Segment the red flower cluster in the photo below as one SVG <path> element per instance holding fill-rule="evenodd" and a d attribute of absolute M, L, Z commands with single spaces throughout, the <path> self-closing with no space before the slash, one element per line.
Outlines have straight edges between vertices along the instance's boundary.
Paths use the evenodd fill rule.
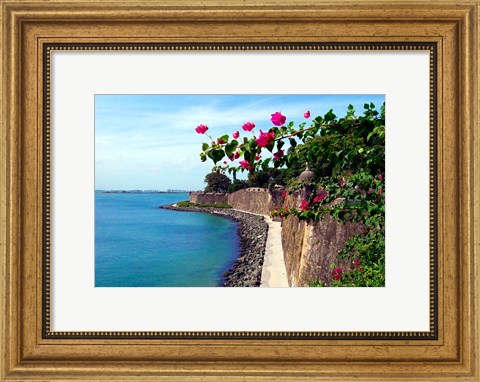
<path fill-rule="evenodd" d="M 271 122 L 276 126 L 281 126 L 285 123 L 286 119 L 286 116 L 282 115 L 281 112 L 276 112 L 273 114 L 271 114 Z"/>
<path fill-rule="evenodd" d="M 299 207 L 300 210 L 305 211 L 308 209 L 309 205 L 308 201 L 304 199 L 301 203 Z"/>
<path fill-rule="evenodd" d="M 322 194 L 317 196 L 313 199 L 313 203 L 318 203 L 322 201 L 326 196 L 328 194 L 324 193 Z"/>
<path fill-rule="evenodd" d="M 275 136 L 275 133 L 273 132 L 269 132 L 265 133 L 260 130 L 260 135 L 256 140 L 257 144 L 261 147 L 265 147 L 269 145 L 272 140 L 274 140 Z"/>
<path fill-rule="evenodd" d="M 277 161 L 281 159 L 281 156 L 282 158 L 284 154 L 284 150 L 278 150 L 277 152 L 273 154 L 273 157 L 274 161 Z"/>
<path fill-rule="evenodd" d="M 343 272 L 342 268 L 335 268 L 337 269 L 333 269 L 332 272 L 333 280 L 340 280 L 342 277 L 342 272 Z"/>
<path fill-rule="evenodd" d="M 204 133 L 208 130 L 208 126 L 202 124 L 198 126 L 195 129 L 195 131 L 199 134 L 206 134 Z"/>
<path fill-rule="evenodd" d="M 243 160 L 239 162 L 241 168 L 248 169 L 246 170 L 253 171 L 253 169 L 250 163 L 246 160 Z"/>
<path fill-rule="evenodd" d="M 309 117 L 310 119 L 310 115 L 311 115 L 309 110 L 307 110 L 304 114 L 304 118 L 308 119 Z"/>
<path fill-rule="evenodd" d="M 251 122 L 246 122 L 246 123 L 242 125 L 242 129 L 245 131 L 249 132 L 251 131 L 255 128 L 255 124 Z"/>
<path fill-rule="evenodd" d="M 232 135 L 233 138 L 235 139 L 239 138 L 240 134 L 239 131 L 235 131 Z"/>

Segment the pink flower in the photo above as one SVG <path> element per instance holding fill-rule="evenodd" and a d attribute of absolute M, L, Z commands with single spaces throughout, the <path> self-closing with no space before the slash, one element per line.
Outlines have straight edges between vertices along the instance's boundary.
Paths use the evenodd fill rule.
<path fill-rule="evenodd" d="M 382 175 L 378 175 L 378 179 L 381 180 L 383 180 L 383 176 Z"/>
<path fill-rule="evenodd" d="M 281 159 L 281 156 L 282 158 L 284 154 L 284 150 L 279 150 L 279 151 L 273 154 L 273 157 L 274 161 L 277 161 Z"/>
<path fill-rule="evenodd" d="M 379 189 L 381 190 L 377 193 L 380 195 L 384 194 L 383 193 L 383 189 Z"/>
<path fill-rule="evenodd" d="M 228 158 L 231 160 L 229 161 L 234 161 L 234 155 L 232 154 L 233 155 L 229 155 Z"/>
<path fill-rule="evenodd" d="M 346 182 L 342 179 L 339 184 L 341 188 L 342 187 L 345 186 Z"/>
<path fill-rule="evenodd" d="M 286 119 L 286 116 L 282 115 L 281 112 L 276 112 L 273 114 L 271 114 L 271 122 L 276 126 L 281 126 L 285 123 Z"/>
<path fill-rule="evenodd" d="M 260 160 L 261 156 L 260 155 L 256 155 L 255 158 L 256 161 Z"/>
<path fill-rule="evenodd" d="M 260 134 L 259 138 L 256 139 L 257 144 L 261 147 L 265 147 L 269 145 L 269 143 L 275 138 L 275 134 L 276 133 L 272 132 L 265 133 L 260 130 Z"/>
<path fill-rule="evenodd" d="M 237 151 L 236 153 L 235 151 L 234 158 L 234 159 L 238 159 L 240 157 L 240 153 Z"/>
<path fill-rule="evenodd" d="M 218 138 L 217 141 L 218 144 L 223 144 L 227 143 L 227 142 L 220 138 Z"/>
<path fill-rule="evenodd" d="M 322 194 L 318 196 L 315 197 L 313 201 L 313 203 L 318 203 L 322 201 L 326 196 L 327 194 L 325 193 L 323 194 Z"/>
<path fill-rule="evenodd" d="M 304 199 L 301 203 L 299 207 L 300 210 L 304 211 L 308 209 L 309 205 L 308 201 Z"/>
<path fill-rule="evenodd" d="M 342 272 L 343 272 L 342 268 L 337 268 L 332 270 L 332 275 L 334 280 L 340 280 L 342 277 Z"/>
<path fill-rule="evenodd" d="M 208 126 L 202 124 L 198 126 L 195 129 L 195 131 L 199 134 L 206 134 L 204 133 L 208 130 Z"/>
<path fill-rule="evenodd" d="M 310 116 L 310 112 L 308 109 L 304 114 L 304 118 L 307 118 L 307 120 Z"/>
<path fill-rule="evenodd" d="M 360 266 L 360 259 L 357 258 L 353 260 L 353 264 L 355 268 L 359 268 Z"/>
<path fill-rule="evenodd" d="M 226 166 L 227 162 L 227 161 L 223 161 L 223 162 Z"/>
<path fill-rule="evenodd" d="M 250 161 L 244 160 L 243 160 L 239 162 L 241 168 L 248 169 L 246 170 L 252 171 L 253 169 L 249 162 Z"/>
<path fill-rule="evenodd" d="M 287 196 L 287 192 L 285 191 L 283 191 L 282 196 L 282 198 L 285 198 Z"/>
<path fill-rule="evenodd" d="M 246 123 L 242 125 L 242 129 L 245 131 L 249 132 L 251 131 L 255 128 L 255 124 L 251 122 L 246 122 Z"/>
<path fill-rule="evenodd" d="M 240 134 L 239 131 L 235 131 L 232 135 L 233 138 L 235 139 L 239 138 Z"/>

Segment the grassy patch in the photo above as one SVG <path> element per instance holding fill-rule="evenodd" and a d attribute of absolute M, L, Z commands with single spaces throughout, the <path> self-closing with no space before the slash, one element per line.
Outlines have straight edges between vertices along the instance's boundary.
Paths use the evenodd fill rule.
<path fill-rule="evenodd" d="M 225 208 L 232 208 L 232 206 L 226 203 L 218 203 L 204 204 L 200 204 L 192 203 L 189 201 L 182 201 L 177 203 L 176 203 L 178 207 L 196 207 L 201 208 L 206 207 Z"/>

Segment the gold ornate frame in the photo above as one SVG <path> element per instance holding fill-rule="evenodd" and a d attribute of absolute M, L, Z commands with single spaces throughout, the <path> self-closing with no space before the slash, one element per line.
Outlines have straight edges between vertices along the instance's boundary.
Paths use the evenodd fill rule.
<path fill-rule="evenodd" d="M 2 302 L 2 380 L 143 379 L 242 380 L 250 378 L 269 380 L 293 379 L 390 380 L 479 380 L 478 349 L 478 254 L 480 243 L 479 215 L 480 149 L 478 117 L 478 1 L 442 2 L 413 1 L 387 4 L 364 1 L 352 3 L 335 3 L 306 1 L 282 2 L 269 0 L 237 2 L 187 0 L 183 2 L 151 1 L 100 2 L 87 0 L 68 2 L 42 0 L 4 1 L 2 6 L 2 105 L 1 168 L 1 198 Z M 189 336 L 123 336 L 49 336 L 44 327 L 49 312 L 42 316 L 48 291 L 43 280 L 50 275 L 42 254 L 49 238 L 42 229 L 48 229 L 48 219 L 43 204 L 49 193 L 44 145 L 48 147 L 48 135 L 43 135 L 43 127 L 48 120 L 49 105 L 44 103 L 44 86 L 48 71 L 44 64 L 45 47 L 55 44 L 140 44 L 147 42 L 153 44 L 296 44 L 355 43 L 372 44 L 417 43 L 435 46 L 436 92 L 436 142 L 435 174 L 437 181 L 437 264 L 436 307 L 438 311 L 436 336 L 424 338 L 324 338 L 296 338 L 242 336 L 238 338 Z"/>

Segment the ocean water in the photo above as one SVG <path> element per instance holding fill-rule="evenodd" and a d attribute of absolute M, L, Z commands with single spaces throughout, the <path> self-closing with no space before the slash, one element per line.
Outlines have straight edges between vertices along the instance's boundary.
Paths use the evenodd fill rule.
<path fill-rule="evenodd" d="M 222 282 L 222 274 L 233 264 L 239 253 L 239 240 L 236 232 L 237 223 L 229 219 L 204 213 L 171 211 L 157 208 L 161 205 L 169 204 L 188 199 L 188 194 L 131 193 L 107 193 L 95 192 L 95 287 L 216 287 Z"/>

